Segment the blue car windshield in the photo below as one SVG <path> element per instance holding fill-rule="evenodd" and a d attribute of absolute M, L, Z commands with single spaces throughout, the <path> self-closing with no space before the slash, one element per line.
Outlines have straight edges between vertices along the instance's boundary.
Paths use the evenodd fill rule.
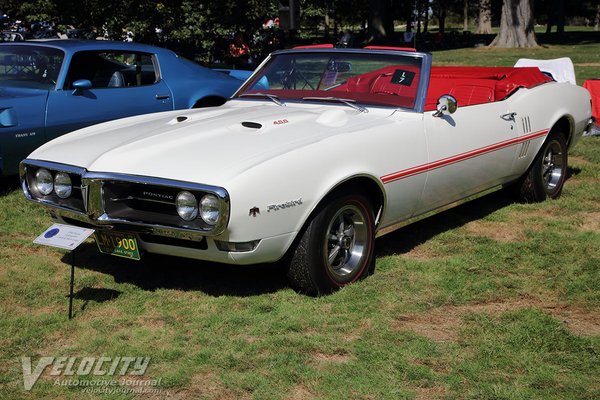
<path fill-rule="evenodd" d="M 58 76 L 64 57 L 64 52 L 58 49 L 41 46 L 17 45 L 2 45 L 0 48 L 0 86 L 8 86 L 50 90 L 55 88 Z"/>

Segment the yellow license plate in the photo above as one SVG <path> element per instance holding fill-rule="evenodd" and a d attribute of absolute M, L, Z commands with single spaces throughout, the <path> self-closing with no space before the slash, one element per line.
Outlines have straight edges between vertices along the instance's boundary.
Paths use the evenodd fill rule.
<path fill-rule="evenodd" d="M 95 238 L 99 251 L 103 253 L 135 260 L 140 260 L 140 254 L 136 238 L 134 235 L 125 233 L 116 233 L 100 231 L 95 231 Z"/>

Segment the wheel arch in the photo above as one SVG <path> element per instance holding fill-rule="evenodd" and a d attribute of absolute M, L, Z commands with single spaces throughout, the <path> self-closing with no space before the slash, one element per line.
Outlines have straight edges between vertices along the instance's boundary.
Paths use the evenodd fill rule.
<path fill-rule="evenodd" d="M 572 116 L 568 115 L 563 115 L 551 126 L 550 131 L 557 129 L 564 134 L 567 145 L 567 149 L 571 147 L 572 140 L 575 129 L 575 122 Z"/>
<path fill-rule="evenodd" d="M 332 185 L 326 193 L 314 202 L 314 205 L 302 223 L 302 230 L 313 217 L 321 208 L 325 204 L 333 198 L 337 196 L 348 194 L 360 194 L 365 196 L 372 204 L 375 218 L 375 228 L 377 231 L 377 225 L 385 211 L 387 200 L 386 193 L 380 180 L 368 174 L 360 174 L 347 177 Z"/>

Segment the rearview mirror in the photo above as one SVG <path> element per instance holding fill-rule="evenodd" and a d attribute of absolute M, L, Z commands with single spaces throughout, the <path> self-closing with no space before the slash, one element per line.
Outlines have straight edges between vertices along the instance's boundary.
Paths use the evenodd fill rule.
<path fill-rule="evenodd" d="M 437 111 L 432 115 L 436 117 L 441 117 L 447 115 L 451 115 L 457 110 L 458 106 L 456 98 L 450 95 L 442 95 L 438 99 L 436 107 Z"/>
<path fill-rule="evenodd" d="M 80 79 L 73 82 L 73 86 L 74 90 L 72 94 L 75 95 L 81 95 L 84 90 L 88 90 L 92 88 L 92 84 L 90 80 L 84 79 Z"/>

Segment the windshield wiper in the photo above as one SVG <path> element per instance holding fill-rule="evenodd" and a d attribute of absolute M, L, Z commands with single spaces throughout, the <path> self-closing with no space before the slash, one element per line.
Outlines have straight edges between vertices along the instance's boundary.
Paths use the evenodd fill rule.
<path fill-rule="evenodd" d="M 239 97 L 257 97 L 266 98 L 272 101 L 276 104 L 280 106 L 285 106 L 285 104 L 281 101 L 280 101 L 278 96 L 271 94 L 262 93 L 258 92 L 260 93 L 244 93 L 239 95 Z"/>
<path fill-rule="evenodd" d="M 337 102 L 342 103 L 354 109 L 363 113 L 368 113 L 368 109 L 364 107 L 357 104 L 355 100 L 335 97 L 303 97 L 302 100 L 315 101 L 326 101 Z"/>

